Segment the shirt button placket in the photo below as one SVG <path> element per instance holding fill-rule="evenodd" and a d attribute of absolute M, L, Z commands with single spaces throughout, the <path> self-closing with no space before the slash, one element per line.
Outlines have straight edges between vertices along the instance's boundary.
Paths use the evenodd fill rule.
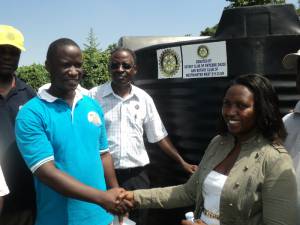
<path fill-rule="evenodd" d="M 120 102 L 120 119 L 119 123 L 120 127 L 120 135 L 119 133 L 120 137 L 119 136 L 120 140 L 120 159 L 119 157 L 120 162 L 120 166 L 122 167 L 123 161 L 122 162 L 123 154 L 124 149 L 125 151 L 124 144 L 125 144 L 124 141 L 123 137 L 122 133 L 123 135 L 123 130 L 125 126 L 124 121 L 124 116 L 123 107 L 124 109 L 123 104 L 123 102 Z"/>

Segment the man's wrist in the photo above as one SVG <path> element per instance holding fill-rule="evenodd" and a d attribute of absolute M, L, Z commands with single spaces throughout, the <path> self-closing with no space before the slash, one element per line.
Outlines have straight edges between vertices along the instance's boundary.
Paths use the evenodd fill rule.
<path fill-rule="evenodd" d="M 107 193 L 105 191 L 101 191 L 99 189 L 95 196 L 95 202 L 98 206 L 99 205 L 103 206 L 106 200 L 105 201 Z"/>

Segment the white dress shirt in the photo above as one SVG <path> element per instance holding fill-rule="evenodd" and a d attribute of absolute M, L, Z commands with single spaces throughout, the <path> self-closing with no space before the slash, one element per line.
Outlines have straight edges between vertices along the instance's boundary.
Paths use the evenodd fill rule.
<path fill-rule="evenodd" d="M 0 168 L 0 196 L 4 196 L 8 194 L 9 192 L 8 186 L 7 185 L 5 181 L 5 180 L 1 167 Z"/>
<path fill-rule="evenodd" d="M 299 100 L 294 109 L 294 112 L 290 113 L 283 117 L 283 121 L 288 134 L 284 144 L 286 148 L 289 152 L 292 158 L 294 165 L 296 173 L 296 177 L 298 188 L 298 206 L 300 210 L 300 102 Z M 300 214 L 299 217 L 297 224 L 300 224 Z"/>
<path fill-rule="evenodd" d="M 98 101 L 102 106 L 105 116 L 105 120 L 109 145 L 109 151 L 112 156 L 114 163 L 116 169 L 134 168 L 135 167 L 144 166 L 149 163 L 149 158 L 144 145 L 143 136 L 144 130 L 150 143 L 158 142 L 167 136 L 167 132 L 162 122 L 152 99 L 145 91 L 133 85 L 130 94 L 123 98 L 114 93 L 111 86 L 111 81 L 104 84 L 90 90 L 90 96 Z"/>

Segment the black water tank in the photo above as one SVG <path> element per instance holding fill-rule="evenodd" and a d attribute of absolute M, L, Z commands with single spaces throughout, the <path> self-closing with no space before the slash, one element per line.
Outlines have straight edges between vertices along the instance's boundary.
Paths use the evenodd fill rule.
<path fill-rule="evenodd" d="M 245 73 L 261 73 L 270 79 L 275 87 L 280 99 L 280 105 L 282 114 L 293 108 L 296 102 L 300 97 L 296 92 L 295 83 L 295 70 L 288 71 L 283 68 L 281 62 L 284 55 L 291 52 L 296 52 L 300 47 L 300 31 L 299 20 L 293 5 L 267 5 L 265 6 L 258 6 L 228 9 L 224 10 L 215 37 L 209 39 L 156 45 L 141 49 L 136 51 L 139 71 L 136 77 L 135 84 L 146 90 L 153 98 L 171 139 L 182 155 L 188 162 L 195 163 L 199 162 L 210 139 L 215 136 L 216 123 L 221 106 L 221 100 L 224 89 L 232 78 Z M 196 45 L 204 45 L 208 43 L 226 41 L 228 77 L 224 77 L 184 79 L 180 78 L 170 79 L 158 79 L 158 67 L 157 50 L 179 46 Z M 158 149 L 156 145 L 148 145 L 151 162 L 149 170 L 153 186 L 165 186 L 183 183 L 189 178 L 178 165 Z M 175 225 L 180 223 L 186 209 L 177 209 L 173 210 L 152 210 L 147 225 Z"/>

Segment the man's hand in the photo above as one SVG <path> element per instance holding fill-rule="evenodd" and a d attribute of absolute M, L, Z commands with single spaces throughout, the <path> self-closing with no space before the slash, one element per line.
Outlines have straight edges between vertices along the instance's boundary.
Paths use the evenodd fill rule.
<path fill-rule="evenodd" d="M 125 214 L 129 210 L 123 202 L 121 198 L 118 196 L 121 196 L 124 191 L 125 193 L 125 189 L 121 188 L 113 188 L 109 190 L 108 189 L 105 193 L 104 191 L 103 194 L 100 205 L 105 208 L 108 212 L 113 213 L 111 214 L 121 215 Z"/>
<path fill-rule="evenodd" d="M 180 155 L 177 150 L 168 137 L 166 137 L 164 138 L 158 142 L 157 142 L 161 149 L 168 155 L 179 163 L 181 163 L 180 164 L 184 170 L 190 174 L 194 173 L 197 170 L 198 166 L 196 165 L 192 165 L 186 162 Z"/>
<path fill-rule="evenodd" d="M 197 165 L 193 165 L 188 163 L 184 161 L 183 161 L 181 165 L 184 170 L 189 173 L 192 174 L 198 169 L 198 166 Z"/>
<path fill-rule="evenodd" d="M 133 196 L 133 192 L 129 192 L 122 188 L 114 188 L 104 192 L 104 197 L 100 205 L 105 208 L 105 209 L 111 213 L 116 215 L 123 216 L 127 214 L 134 206 Z"/>
<path fill-rule="evenodd" d="M 129 210 L 132 210 L 135 206 L 134 196 L 132 191 L 125 191 L 124 193 L 123 191 L 119 197 L 119 199 L 123 199 L 122 200 L 121 204 L 123 208 L 124 208 L 128 211 L 127 212 L 126 214 L 119 214 L 118 218 L 119 220 L 120 225 L 124 224 L 123 223 L 124 217 L 127 217 L 128 219 L 129 214 Z"/>

